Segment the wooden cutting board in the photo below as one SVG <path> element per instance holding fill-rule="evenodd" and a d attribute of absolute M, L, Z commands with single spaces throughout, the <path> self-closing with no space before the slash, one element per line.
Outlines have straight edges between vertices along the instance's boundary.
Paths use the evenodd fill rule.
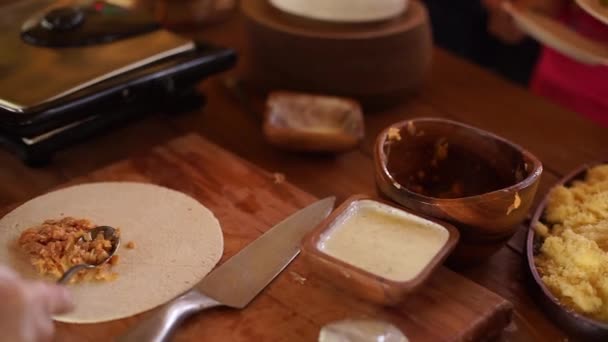
<path fill-rule="evenodd" d="M 299 257 L 271 283 L 249 306 L 242 310 L 216 309 L 199 314 L 182 325 L 175 336 L 175 341 L 315 341 L 322 326 L 333 321 L 348 318 L 370 318 L 381 319 L 394 323 L 413 341 L 439 341 L 476 340 L 498 334 L 511 321 L 512 307 L 509 302 L 490 291 L 445 268 L 441 268 L 421 291 L 411 297 L 401 306 L 390 309 L 372 305 L 344 294 L 314 276 Z M 145 154 L 107 167 L 68 184 L 97 181 L 131 181 L 150 182 L 178 190 L 191 195 L 213 211 L 221 223 L 225 241 L 225 248 L 221 263 L 229 258 L 272 226 L 299 209 L 315 201 L 314 197 L 285 182 L 277 181 L 273 175 L 237 157 L 196 135 L 187 135 Z M 121 334 L 143 318 L 145 314 L 106 323 L 80 325 L 57 323 L 57 341 L 108 341 Z"/>

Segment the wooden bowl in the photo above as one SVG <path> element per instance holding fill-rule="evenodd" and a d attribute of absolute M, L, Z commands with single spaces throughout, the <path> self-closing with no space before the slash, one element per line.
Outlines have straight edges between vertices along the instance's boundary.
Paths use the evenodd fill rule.
<path fill-rule="evenodd" d="M 437 267 L 439 267 L 456 245 L 459 238 L 458 230 L 450 224 L 426 217 L 395 207 L 388 203 L 362 195 L 356 195 L 349 198 L 316 228 L 303 239 L 301 251 L 304 258 L 316 274 L 332 283 L 337 287 L 345 290 L 359 297 L 381 305 L 396 305 L 403 301 L 407 295 L 421 287 Z M 319 246 L 324 234 L 334 227 L 334 224 L 346 215 L 351 215 L 353 210 L 358 210 L 358 202 L 368 200 L 377 202 L 437 224 L 445 228 L 449 234 L 447 240 L 443 246 L 424 268 L 413 279 L 406 281 L 394 281 L 369 272 L 326 254 Z"/>
<path fill-rule="evenodd" d="M 547 204 L 550 192 L 549 190 L 536 210 L 534 215 L 531 221 L 526 240 L 526 260 L 531 282 L 531 286 L 534 293 L 534 297 L 545 311 L 562 328 L 581 340 L 592 341 L 608 341 L 608 324 L 582 315 L 572 310 L 561 305 L 559 301 L 544 284 L 537 270 L 534 259 L 541 245 L 540 237 L 536 233 L 534 227 L 542 218 Z M 560 185 L 569 185 L 575 180 L 582 179 L 585 175 L 587 170 L 597 165 L 607 163 L 605 162 L 599 162 L 581 166 L 558 182 L 552 189 Z"/>
<path fill-rule="evenodd" d="M 354 148 L 364 136 L 364 126 L 362 110 L 358 103 L 350 99 L 288 92 L 272 92 L 267 99 L 265 117 L 263 128 L 266 139 L 273 145 L 289 150 L 319 152 L 340 152 Z"/>
<path fill-rule="evenodd" d="M 374 152 L 376 183 L 380 193 L 398 203 L 417 212 L 453 223 L 461 232 L 460 243 L 449 262 L 463 265 L 479 263 L 502 247 L 525 218 L 532 204 L 542 171 L 542 165 L 536 157 L 519 146 L 486 131 L 450 120 L 430 118 L 421 118 L 396 123 L 381 132 L 377 139 Z"/>
<path fill-rule="evenodd" d="M 334 23 L 312 20 L 285 13 L 274 7 L 266 0 L 247 0 L 240 3 L 246 19 L 246 33 L 250 45 L 247 71 L 244 78 L 258 88 L 267 90 L 284 89 L 357 98 L 365 106 L 384 106 L 403 100 L 405 94 L 417 88 L 423 80 L 430 66 L 432 51 L 432 40 L 430 23 L 426 9 L 419 1 L 410 1 L 407 11 L 392 20 L 370 23 Z"/>

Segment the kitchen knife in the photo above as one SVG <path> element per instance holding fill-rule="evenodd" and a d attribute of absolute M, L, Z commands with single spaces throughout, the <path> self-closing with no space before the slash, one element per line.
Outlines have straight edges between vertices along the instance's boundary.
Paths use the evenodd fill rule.
<path fill-rule="evenodd" d="M 162 307 L 117 341 L 159 342 L 168 340 L 172 333 L 181 322 L 188 317 L 203 310 L 219 306 L 226 306 L 239 309 L 243 308 L 277 276 L 298 254 L 300 250 L 300 242 L 303 236 L 325 219 L 333 209 L 335 198 L 329 197 L 300 210 L 272 228 L 214 270 L 192 289 Z"/>

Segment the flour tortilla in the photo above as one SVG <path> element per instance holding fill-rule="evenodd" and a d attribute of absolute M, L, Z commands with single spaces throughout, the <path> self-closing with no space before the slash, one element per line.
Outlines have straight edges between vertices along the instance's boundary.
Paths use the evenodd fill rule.
<path fill-rule="evenodd" d="M 96 283 L 80 283 L 69 286 L 74 296 L 76 308 L 73 312 L 55 317 L 57 321 L 75 323 L 96 323 L 128 317 L 156 307 L 187 291 L 211 271 L 222 256 L 223 248 L 222 232 L 218 221 L 211 211 L 192 198 L 182 193 L 158 186 L 140 183 L 109 182 L 85 184 L 62 189 L 33 199 L 10 213 L 0 220 L 0 263 L 7 264 L 27 278 L 39 278 L 24 252 L 18 249 L 16 242 L 22 231 L 45 220 L 67 216 L 90 219 L 95 225 L 106 225 L 121 228 L 121 245 L 117 253 L 120 257 L 119 264 L 113 268 L 119 275 L 115 281 Z M 127 241 L 134 241 L 137 248 L 130 250 L 126 248 Z"/>

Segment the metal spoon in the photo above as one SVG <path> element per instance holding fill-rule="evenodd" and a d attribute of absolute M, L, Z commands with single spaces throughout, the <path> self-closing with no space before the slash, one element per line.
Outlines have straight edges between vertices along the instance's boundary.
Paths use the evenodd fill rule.
<path fill-rule="evenodd" d="M 85 263 L 76 265 L 67 270 L 57 282 L 59 284 L 63 284 L 67 283 L 70 278 L 79 271 L 85 269 L 91 269 L 102 265 L 109 261 L 114 254 L 117 250 L 120 244 L 120 238 L 115 235 L 115 230 L 113 227 L 105 226 L 99 226 L 90 230 L 89 233 L 93 241 L 99 233 L 103 233 L 105 239 L 110 240 L 112 244 L 112 247 L 107 258 L 96 264 L 89 264 Z M 84 236 L 81 236 L 76 242 L 85 242 Z"/>

